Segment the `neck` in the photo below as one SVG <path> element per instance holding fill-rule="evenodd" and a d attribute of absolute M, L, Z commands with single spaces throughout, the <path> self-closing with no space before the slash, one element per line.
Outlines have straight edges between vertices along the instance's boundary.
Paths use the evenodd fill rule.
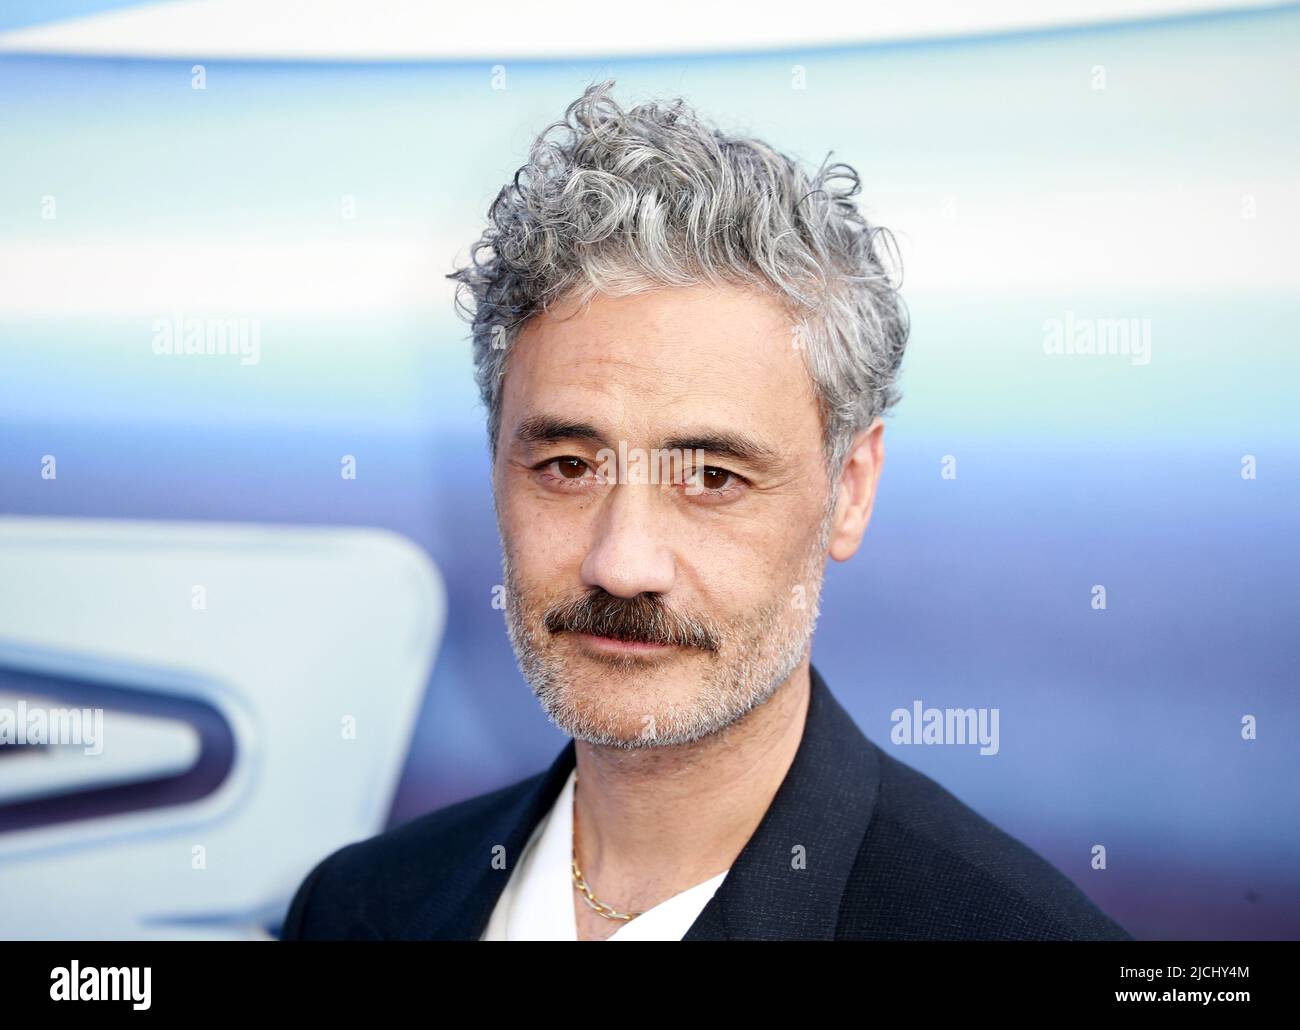
<path fill-rule="evenodd" d="M 808 659 L 762 704 L 722 732 L 687 745 L 624 750 L 575 741 L 579 785 L 576 796 L 578 852 L 583 875 L 601 900 L 620 909 L 642 911 L 729 868 L 757 827 L 789 769 L 802 738 L 810 693 Z"/>

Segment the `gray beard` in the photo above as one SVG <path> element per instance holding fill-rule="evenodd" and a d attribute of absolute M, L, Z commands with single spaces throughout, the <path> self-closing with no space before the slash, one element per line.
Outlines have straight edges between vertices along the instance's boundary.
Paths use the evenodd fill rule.
<path fill-rule="evenodd" d="M 595 745 L 626 750 L 689 744 L 722 731 L 768 700 L 807 657 L 819 612 L 825 557 L 833 509 L 828 508 L 814 546 L 808 551 L 797 575 L 776 597 L 739 622 L 734 628 L 719 627 L 720 649 L 715 652 L 698 651 L 709 664 L 695 694 L 685 706 L 670 705 L 664 710 L 646 713 L 640 733 L 629 735 L 575 690 L 570 662 L 552 649 L 541 611 L 526 612 L 503 539 L 502 566 L 506 589 L 506 626 L 519 668 L 550 721 L 568 735 Z M 635 657 L 610 656 L 607 660 L 610 687 L 616 691 L 619 677 L 652 667 Z M 798 586 L 804 587 L 802 596 L 795 594 Z"/>

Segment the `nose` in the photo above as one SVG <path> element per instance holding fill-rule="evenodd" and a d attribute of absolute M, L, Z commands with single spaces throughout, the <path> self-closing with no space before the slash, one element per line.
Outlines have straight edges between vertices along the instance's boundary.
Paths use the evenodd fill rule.
<path fill-rule="evenodd" d="M 656 509 L 658 491 L 651 485 L 635 483 L 619 483 L 610 487 L 601 503 L 602 509 L 596 521 L 596 537 L 582 564 L 580 572 L 584 585 L 599 587 L 616 596 L 630 598 L 642 593 L 667 593 L 673 585 L 675 574 L 674 558 L 655 525 L 663 516 Z"/>

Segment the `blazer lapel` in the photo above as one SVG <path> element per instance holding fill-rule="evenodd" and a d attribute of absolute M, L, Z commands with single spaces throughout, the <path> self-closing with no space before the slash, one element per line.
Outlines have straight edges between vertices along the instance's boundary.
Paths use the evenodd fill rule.
<path fill-rule="evenodd" d="M 443 881 L 436 885 L 428 902 L 413 913 L 397 935 L 402 939 L 479 940 L 488 923 L 492 912 L 534 828 L 552 807 L 576 761 L 574 740 L 570 738 L 550 767 L 517 799 L 484 822 L 478 842 L 463 859 L 453 866 Z M 504 845 L 508 863 L 505 869 L 492 868 L 492 850 L 496 845 Z"/>
<path fill-rule="evenodd" d="M 815 667 L 810 667 L 811 691 L 804 731 L 794 760 L 765 815 L 719 887 L 682 940 L 829 940 L 835 937 L 841 898 L 873 811 L 879 784 L 878 755 L 874 748 L 832 694 Z"/>

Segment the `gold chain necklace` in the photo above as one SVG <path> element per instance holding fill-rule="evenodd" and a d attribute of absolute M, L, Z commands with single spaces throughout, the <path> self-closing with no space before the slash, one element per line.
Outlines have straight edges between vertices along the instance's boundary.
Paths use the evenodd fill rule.
<path fill-rule="evenodd" d="M 596 899 L 588 884 L 583 877 L 579 866 L 576 847 L 577 828 L 576 790 L 578 779 L 575 771 L 574 782 L 572 866 L 573 877 L 576 889 L 582 893 L 587 904 L 599 914 L 605 918 L 625 921 L 629 921 L 643 913 L 638 912 L 628 913 L 620 913 Z"/>

